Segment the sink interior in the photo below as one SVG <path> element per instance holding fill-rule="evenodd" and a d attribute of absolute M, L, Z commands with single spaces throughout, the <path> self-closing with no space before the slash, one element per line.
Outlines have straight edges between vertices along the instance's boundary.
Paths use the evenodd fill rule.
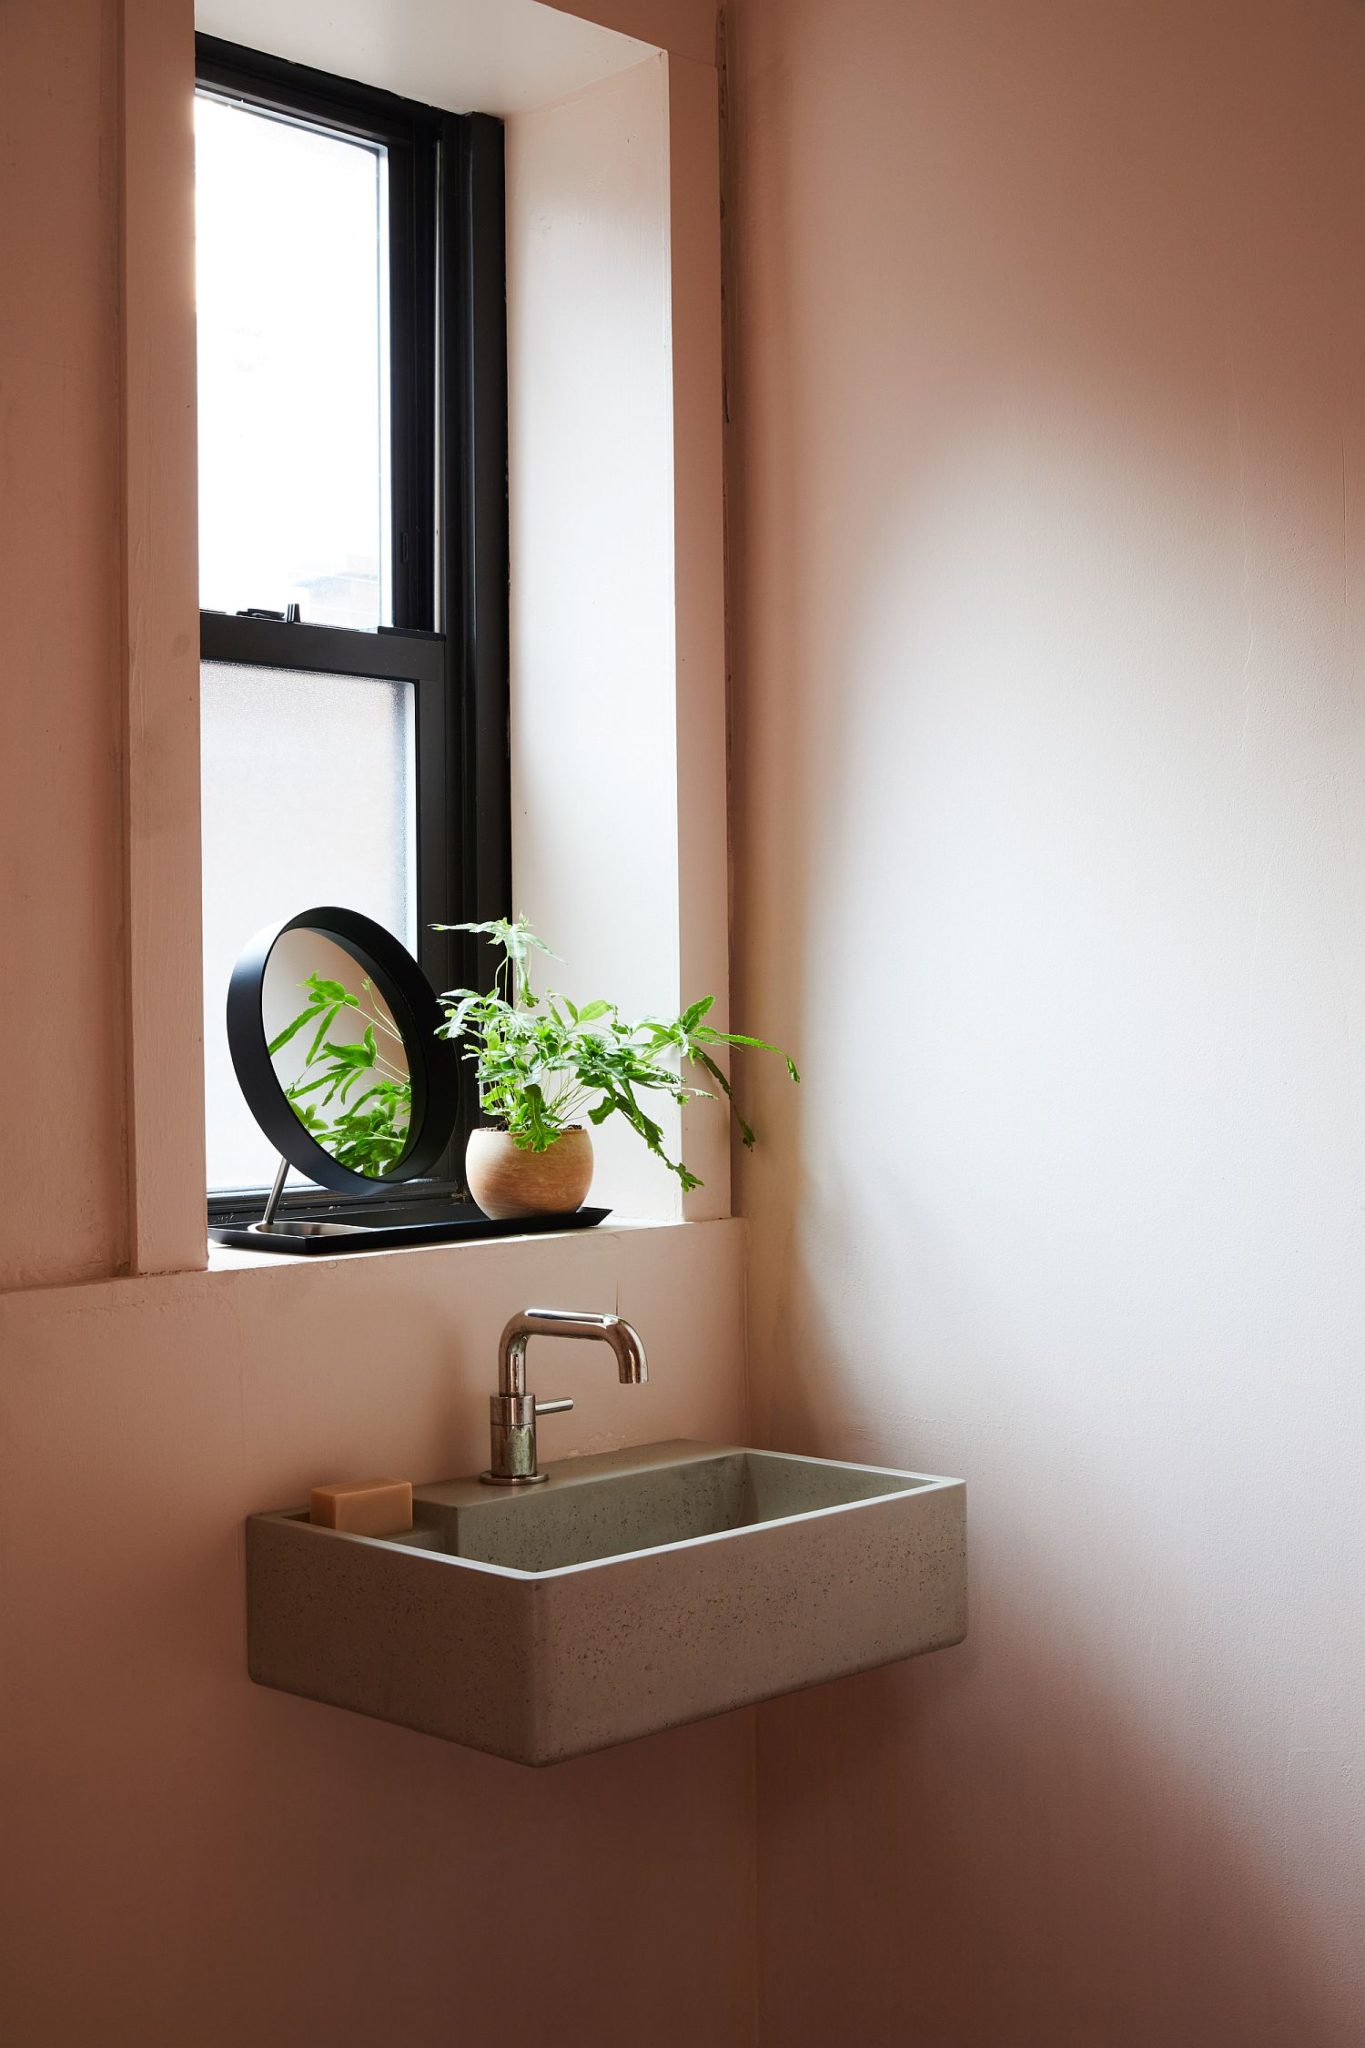
<path fill-rule="evenodd" d="M 414 1490 L 414 1530 L 388 1541 L 533 1574 L 733 1531 L 793 1516 L 917 1490 L 931 1481 L 911 1476 L 846 1467 L 813 1460 L 737 1450 L 614 1476 L 576 1478 L 561 1464 L 547 1486 L 510 1494 L 460 1483 Z"/>

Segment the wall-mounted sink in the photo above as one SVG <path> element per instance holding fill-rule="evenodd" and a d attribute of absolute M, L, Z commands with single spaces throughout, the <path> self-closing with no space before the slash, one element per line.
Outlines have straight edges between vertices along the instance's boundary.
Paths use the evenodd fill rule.
<path fill-rule="evenodd" d="M 247 1524 L 249 1666 L 253 1679 L 532 1765 L 552 1763 L 761 1699 L 960 1641 L 966 1630 L 965 1488 L 962 1481 L 739 1448 L 675 1441 L 548 1465 L 545 1484 L 524 1492 L 496 1492 L 469 1478 L 415 1488 L 413 1531 L 382 1540 L 312 1526 L 304 1510 L 253 1516 Z"/>

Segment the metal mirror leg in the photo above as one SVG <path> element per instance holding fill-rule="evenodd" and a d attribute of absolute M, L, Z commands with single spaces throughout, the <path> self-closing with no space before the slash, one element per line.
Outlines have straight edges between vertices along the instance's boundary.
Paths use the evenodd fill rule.
<path fill-rule="evenodd" d="M 289 1167 L 288 1159 L 281 1154 L 276 1175 L 262 1215 L 259 1227 L 263 1230 L 269 1230 L 273 1225 L 282 1195 Z"/>

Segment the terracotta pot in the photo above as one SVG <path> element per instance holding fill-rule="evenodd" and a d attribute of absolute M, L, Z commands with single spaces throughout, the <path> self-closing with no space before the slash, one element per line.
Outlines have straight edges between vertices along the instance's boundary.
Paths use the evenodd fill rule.
<path fill-rule="evenodd" d="M 586 1128 L 574 1126 L 564 1131 L 543 1153 L 518 1148 L 505 1130 L 489 1128 L 474 1129 L 469 1138 L 466 1153 L 466 1177 L 470 1194 L 486 1215 L 495 1219 L 573 1212 L 584 1202 L 593 1176 L 592 1141 Z"/>

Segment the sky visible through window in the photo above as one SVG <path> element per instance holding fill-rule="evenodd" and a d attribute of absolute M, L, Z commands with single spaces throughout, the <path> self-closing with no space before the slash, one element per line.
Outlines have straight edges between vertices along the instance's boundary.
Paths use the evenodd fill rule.
<path fill-rule="evenodd" d="M 221 612 L 299 604 L 304 621 L 368 629 L 392 621 L 388 582 L 388 406 L 385 151 L 201 95 L 196 100 L 196 171 L 201 605 Z"/>

